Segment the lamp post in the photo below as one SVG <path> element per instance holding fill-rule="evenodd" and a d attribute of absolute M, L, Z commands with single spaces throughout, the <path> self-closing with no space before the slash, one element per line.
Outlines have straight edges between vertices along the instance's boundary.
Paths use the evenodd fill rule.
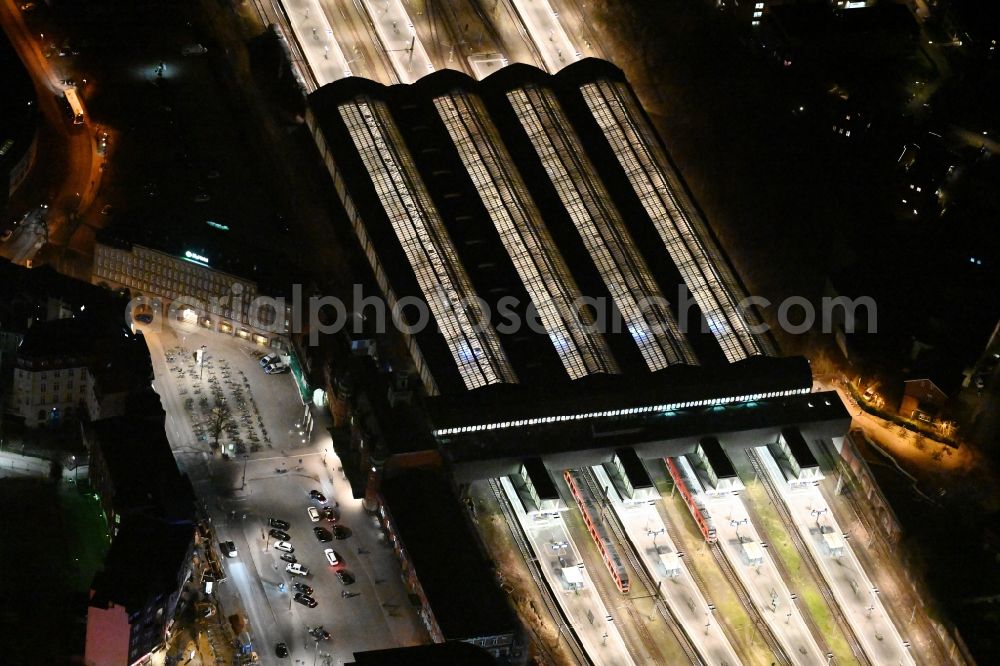
<path fill-rule="evenodd" d="M 199 357 L 200 373 L 199 380 L 203 379 L 204 364 L 205 352 L 207 345 L 202 345 L 200 349 L 200 359 Z"/>
<path fill-rule="evenodd" d="M 811 515 L 816 519 L 817 528 L 820 526 L 820 519 L 823 514 L 827 513 L 828 508 L 821 509 L 813 509 L 810 511 Z"/>
<path fill-rule="evenodd" d="M 249 455 L 244 453 L 244 464 L 242 472 L 242 479 L 240 489 L 242 491 L 245 487 L 246 477 L 246 472 Z"/>
<path fill-rule="evenodd" d="M 665 533 L 665 528 L 661 528 L 654 530 L 647 530 L 647 535 L 652 537 L 652 544 L 658 555 L 660 553 L 656 544 L 656 537 L 660 535 Z"/>
<path fill-rule="evenodd" d="M 747 524 L 749 518 L 745 517 L 741 519 L 734 519 L 730 521 L 731 526 L 735 526 L 735 532 L 738 540 L 742 545 L 742 539 L 739 534 L 739 529 L 740 525 Z"/>

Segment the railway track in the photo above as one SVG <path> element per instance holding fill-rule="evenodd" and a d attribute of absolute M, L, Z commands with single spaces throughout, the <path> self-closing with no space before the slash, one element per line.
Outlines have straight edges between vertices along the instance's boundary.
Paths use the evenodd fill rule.
<path fill-rule="evenodd" d="M 816 623 L 803 598 L 796 594 L 794 602 L 804 623 L 823 654 L 830 654 L 831 650 L 826 638 Z M 752 524 L 758 535 L 763 533 L 759 527 L 762 523 L 755 507 L 749 502 L 744 502 L 743 505 Z M 772 557 L 771 560 L 783 580 L 790 585 L 792 580 L 791 576 L 783 560 L 779 557 Z"/>
<path fill-rule="evenodd" d="M 253 4 L 262 22 L 265 26 L 273 24 L 283 36 L 288 49 L 292 65 L 299 73 L 299 83 L 305 94 L 309 94 L 318 88 L 318 82 L 305 57 L 282 3 L 275 0 L 269 0 L 266 5 L 264 0 L 253 0 Z M 267 12 L 269 6 L 271 11 Z"/>
<path fill-rule="evenodd" d="M 554 595 L 541 570 L 541 565 L 525 535 L 506 494 L 498 479 L 490 479 L 490 486 L 514 540 L 527 566 L 529 573 L 537 588 L 551 620 L 559 629 L 560 637 L 564 633 L 560 627 L 566 626 L 567 642 L 570 652 L 578 664 L 586 666 L 594 666 L 594 663 L 584 649 L 577 633 L 569 619 L 555 600 Z M 551 663 L 557 663 L 552 650 L 531 624 L 526 623 L 533 636 L 537 647 Z"/>
<path fill-rule="evenodd" d="M 781 495 L 754 449 L 747 449 L 747 455 L 756 474 L 781 519 L 783 524 L 802 560 L 806 565 L 827 605 L 846 639 L 855 658 L 862 664 L 872 665 L 872 663 L 863 649 L 853 628 L 848 621 L 810 550 L 802 538 L 789 510 Z"/>
<path fill-rule="evenodd" d="M 522 39 L 535 60 L 535 65 L 544 71 L 548 71 L 545 61 L 539 48 L 530 35 L 526 25 L 519 13 L 513 5 L 511 0 L 499 0 L 507 13 L 509 18 L 516 27 Z"/>
<path fill-rule="evenodd" d="M 627 536 L 615 512 L 611 511 L 604 511 L 605 521 L 619 545 L 619 551 L 624 553 L 635 575 L 635 580 L 653 600 L 657 610 L 691 664 L 702 664 L 707 663 L 699 655 L 681 620 L 659 594 L 652 575 L 648 570 L 635 545 Z M 628 604 L 627 608 L 634 622 L 639 628 L 647 645 L 656 647 L 652 636 L 632 604 Z M 588 468 L 582 475 L 593 497 L 603 497 L 592 472 Z"/>
<path fill-rule="evenodd" d="M 688 550 L 685 541 L 664 509 L 660 514 L 668 536 L 676 548 L 682 552 Z M 714 608 L 707 586 L 703 579 L 693 566 L 686 566 L 686 570 L 694 581 L 708 607 Z M 728 625 L 724 621 L 717 622 L 732 648 L 738 652 L 737 648 L 740 644 Z"/>
<path fill-rule="evenodd" d="M 725 577 L 736 594 L 747 615 L 751 618 L 767 645 L 781 664 L 792 664 L 783 646 L 774 634 L 770 626 L 766 621 L 759 607 L 752 600 L 746 587 L 733 568 L 731 563 L 718 542 L 710 545 L 713 556 Z"/>

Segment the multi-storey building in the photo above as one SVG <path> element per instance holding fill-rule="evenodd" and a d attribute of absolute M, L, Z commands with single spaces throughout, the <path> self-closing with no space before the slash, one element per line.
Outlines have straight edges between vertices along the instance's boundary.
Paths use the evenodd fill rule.
<path fill-rule="evenodd" d="M 88 608 L 85 659 L 87 666 L 118 666 L 138 663 L 164 642 L 174 617 L 181 591 L 191 574 L 195 532 L 195 496 L 189 480 L 179 471 L 164 430 L 165 416 L 157 395 L 149 389 L 144 393 L 130 395 L 125 404 L 124 415 L 91 423 L 82 429 L 89 453 L 90 486 L 99 496 L 113 542 L 102 566 L 92 583 Z"/>
<path fill-rule="evenodd" d="M 744 2 L 735 2 L 731 0 L 713 0 L 717 6 L 730 9 L 741 22 L 748 22 L 751 27 L 756 28 L 760 26 L 763 19 L 767 12 L 778 6 L 803 5 L 827 6 L 836 11 L 852 10 L 875 6 L 877 0 L 751 0 Z"/>
<path fill-rule="evenodd" d="M 5 92 L 0 98 L 0 118 L 4 119 L 0 127 L 0 213 L 6 218 L 6 207 L 8 199 L 24 180 L 35 160 L 36 155 L 38 122 L 37 97 L 32 80 L 13 46 L 7 38 L 0 35 L 0 85 Z M 0 232 L 3 232 L 6 219 L 0 224 Z"/>
<path fill-rule="evenodd" d="M 164 245 L 163 249 L 133 241 L 126 232 L 111 230 L 100 235 L 96 246 L 91 282 L 115 289 L 126 289 L 137 302 L 133 313 L 174 318 L 222 334 L 236 336 L 263 346 L 289 350 L 289 336 L 292 330 L 292 305 L 286 293 L 262 287 L 254 276 L 264 269 L 234 250 L 225 253 L 208 249 L 204 243 L 195 248 Z M 229 260 L 231 254 L 239 255 L 239 260 Z"/>
<path fill-rule="evenodd" d="M 412 85 L 390 87 L 353 77 L 329 84 L 312 94 L 306 118 L 356 235 L 390 307 L 413 297 L 428 304 L 430 324 L 405 335 L 416 371 L 429 395 L 507 384 L 576 380 L 598 374 L 658 372 L 679 366 L 718 365 L 773 353 L 770 339 L 756 329 L 757 315 L 743 303 L 744 292 L 620 70 L 609 63 L 587 58 L 552 76 L 527 65 L 512 65 L 479 82 L 452 70 L 437 72 Z M 501 326 L 505 306 L 516 321 L 537 325 Z M 680 308 L 681 286 L 689 290 L 691 307 Z"/>
<path fill-rule="evenodd" d="M 381 491 L 382 498 L 378 513 L 402 566 L 404 579 L 409 589 L 421 601 L 420 616 L 434 642 L 460 641 L 474 645 L 490 653 L 498 664 L 524 664 L 529 655 L 523 630 L 497 584 L 465 515 L 446 479 L 431 472 L 412 471 L 387 481 Z"/>
<path fill-rule="evenodd" d="M 133 334 L 123 323 L 122 313 L 118 313 L 119 323 L 109 322 L 97 313 L 84 311 L 67 318 L 37 322 L 26 331 L 18 349 L 13 377 L 12 406 L 29 428 L 58 423 L 67 417 L 84 417 L 92 421 L 121 414 L 127 394 L 147 388 L 152 378 L 152 370 L 147 347 L 141 333 Z"/>
<path fill-rule="evenodd" d="M 141 662 L 157 647 L 163 644 L 173 620 L 182 587 L 191 574 L 195 531 L 192 523 L 173 525 L 156 523 L 140 517 L 127 520 L 109 550 L 102 568 L 92 583 L 88 608 L 84 663 L 88 666 L 130 666 Z"/>
<path fill-rule="evenodd" d="M 112 538 L 116 537 L 124 520 L 137 516 L 167 524 L 188 523 L 193 521 L 194 492 L 189 481 L 178 468 L 164 430 L 164 415 L 158 394 L 148 390 L 144 393 L 128 396 L 122 415 L 87 424 L 83 429 L 84 444 L 89 452 L 89 479 L 91 488 L 98 494 Z"/>

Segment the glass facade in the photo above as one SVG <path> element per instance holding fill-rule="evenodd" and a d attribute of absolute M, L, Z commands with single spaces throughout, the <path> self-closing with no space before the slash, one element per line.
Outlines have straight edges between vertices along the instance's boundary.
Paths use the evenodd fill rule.
<path fill-rule="evenodd" d="M 361 97 L 350 103 L 339 105 L 338 111 L 360 156 L 386 214 L 467 389 L 473 389 L 496 383 L 512 383 L 517 381 L 496 333 L 483 317 L 475 291 L 440 217 L 385 104 L 377 100 Z"/>
<path fill-rule="evenodd" d="M 507 98 L 539 157 L 563 206 L 575 226 L 624 320 L 649 369 L 655 371 L 679 363 L 697 364 L 696 357 L 680 330 L 653 278 L 618 212 L 553 92 L 537 86 L 528 86 L 507 92 Z"/>
<path fill-rule="evenodd" d="M 435 98 L 433 102 L 486 209 L 516 270 L 538 313 L 539 317 L 569 376 L 574 379 L 597 372 L 617 372 L 617 366 L 606 343 L 583 313 L 576 310 L 581 294 L 526 187 L 481 100 L 460 90 Z"/>
<path fill-rule="evenodd" d="M 749 356 L 773 353 L 768 342 L 752 333 L 752 313 L 741 310 L 742 291 L 691 202 L 630 90 L 624 84 L 608 81 L 584 84 L 580 89 L 590 110 L 611 146 L 612 150 L 706 320 L 709 328 L 730 362 L 741 360 Z"/>

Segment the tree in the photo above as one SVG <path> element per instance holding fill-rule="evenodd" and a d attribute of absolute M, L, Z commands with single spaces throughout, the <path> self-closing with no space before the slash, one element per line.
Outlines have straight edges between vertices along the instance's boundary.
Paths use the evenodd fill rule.
<path fill-rule="evenodd" d="M 214 406 L 211 411 L 212 415 L 209 424 L 209 432 L 213 439 L 212 446 L 213 450 L 219 448 L 219 440 L 221 435 L 225 430 L 230 417 L 230 411 L 224 400 L 217 398 Z"/>

